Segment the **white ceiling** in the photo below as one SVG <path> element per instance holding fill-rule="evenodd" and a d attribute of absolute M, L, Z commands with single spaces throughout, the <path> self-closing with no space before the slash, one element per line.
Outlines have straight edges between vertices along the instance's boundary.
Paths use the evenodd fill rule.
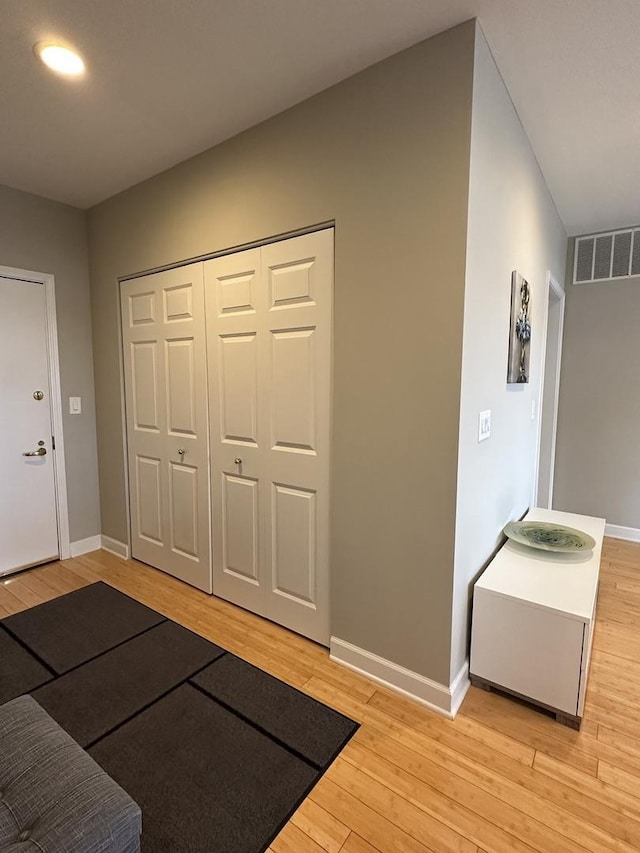
<path fill-rule="evenodd" d="M 0 183 L 86 208 L 215 144 L 399 50 L 473 16 L 479 17 L 568 231 L 573 234 L 640 223 L 640 2 L 636 0 L 54 0 L 0 0 Z M 32 46 L 42 39 L 73 44 L 85 57 L 89 72 L 83 81 L 68 81 L 51 74 L 33 57 Z"/>

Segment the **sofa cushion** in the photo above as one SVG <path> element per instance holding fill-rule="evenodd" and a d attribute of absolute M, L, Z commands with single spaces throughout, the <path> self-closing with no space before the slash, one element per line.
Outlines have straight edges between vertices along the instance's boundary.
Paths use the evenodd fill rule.
<path fill-rule="evenodd" d="M 141 811 L 133 801 L 68 734 L 57 725 L 31 696 L 22 696 L 0 707 L 0 849 L 20 853 L 72 853 L 78 851 L 118 851 L 124 849 L 141 834 Z"/>

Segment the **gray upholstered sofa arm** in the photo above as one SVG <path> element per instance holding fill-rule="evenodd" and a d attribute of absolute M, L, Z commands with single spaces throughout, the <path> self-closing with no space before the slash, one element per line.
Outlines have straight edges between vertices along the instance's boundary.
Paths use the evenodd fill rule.
<path fill-rule="evenodd" d="M 134 853 L 139 850 L 142 821 L 140 809 L 127 793 L 109 777 L 89 755 L 29 696 L 22 696 L 0 707 L 0 851 L 15 853 Z"/>

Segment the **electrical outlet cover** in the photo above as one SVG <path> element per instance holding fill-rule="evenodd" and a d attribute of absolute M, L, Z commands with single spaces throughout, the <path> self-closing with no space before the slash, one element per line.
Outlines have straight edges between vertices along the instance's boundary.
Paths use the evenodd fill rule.
<path fill-rule="evenodd" d="M 478 440 L 480 442 L 489 438 L 491 433 L 491 410 L 486 410 L 479 413 Z"/>

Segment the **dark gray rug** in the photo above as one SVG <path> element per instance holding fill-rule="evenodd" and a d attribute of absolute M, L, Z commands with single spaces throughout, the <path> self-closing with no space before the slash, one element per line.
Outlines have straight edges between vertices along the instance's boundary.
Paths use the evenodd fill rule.
<path fill-rule="evenodd" d="M 0 705 L 18 696 L 31 690 L 52 678 L 52 673 L 5 631 L 0 628 Z"/>
<path fill-rule="evenodd" d="M 140 633 L 156 624 L 165 621 L 165 617 L 100 581 L 6 618 L 1 622 L 7 631 L 32 650 L 35 654 L 58 674 L 62 674 Z"/>
<path fill-rule="evenodd" d="M 81 746 L 86 747 L 165 694 L 197 671 L 225 653 L 222 649 L 173 622 L 167 621 L 62 676 L 32 692 L 34 698 Z"/>
<path fill-rule="evenodd" d="M 199 851 L 210 853 L 257 853 L 274 837 L 294 804 L 300 802 L 317 778 L 318 771 L 186 683 L 89 750 L 92 756 L 141 806 L 143 817 L 143 850 L 156 852 Z"/>
<path fill-rule="evenodd" d="M 209 695 L 242 717 L 249 720 L 275 739 L 320 769 L 325 768 L 334 758 L 341 744 L 353 734 L 353 722 L 337 712 L 233 655 L 227 654 L 195 676 L 192 681 Z"/>
<path fill-rule="evenodd" d="M 141 806 L 143 814 L 142 853 L 260 853 L 265 850 L 358 727 L 356 723 L 106 585 L 98 583 L 0 621 L 0 699 L 1 703 L 30 690 L 39 703 L 70 733 Z"/>

